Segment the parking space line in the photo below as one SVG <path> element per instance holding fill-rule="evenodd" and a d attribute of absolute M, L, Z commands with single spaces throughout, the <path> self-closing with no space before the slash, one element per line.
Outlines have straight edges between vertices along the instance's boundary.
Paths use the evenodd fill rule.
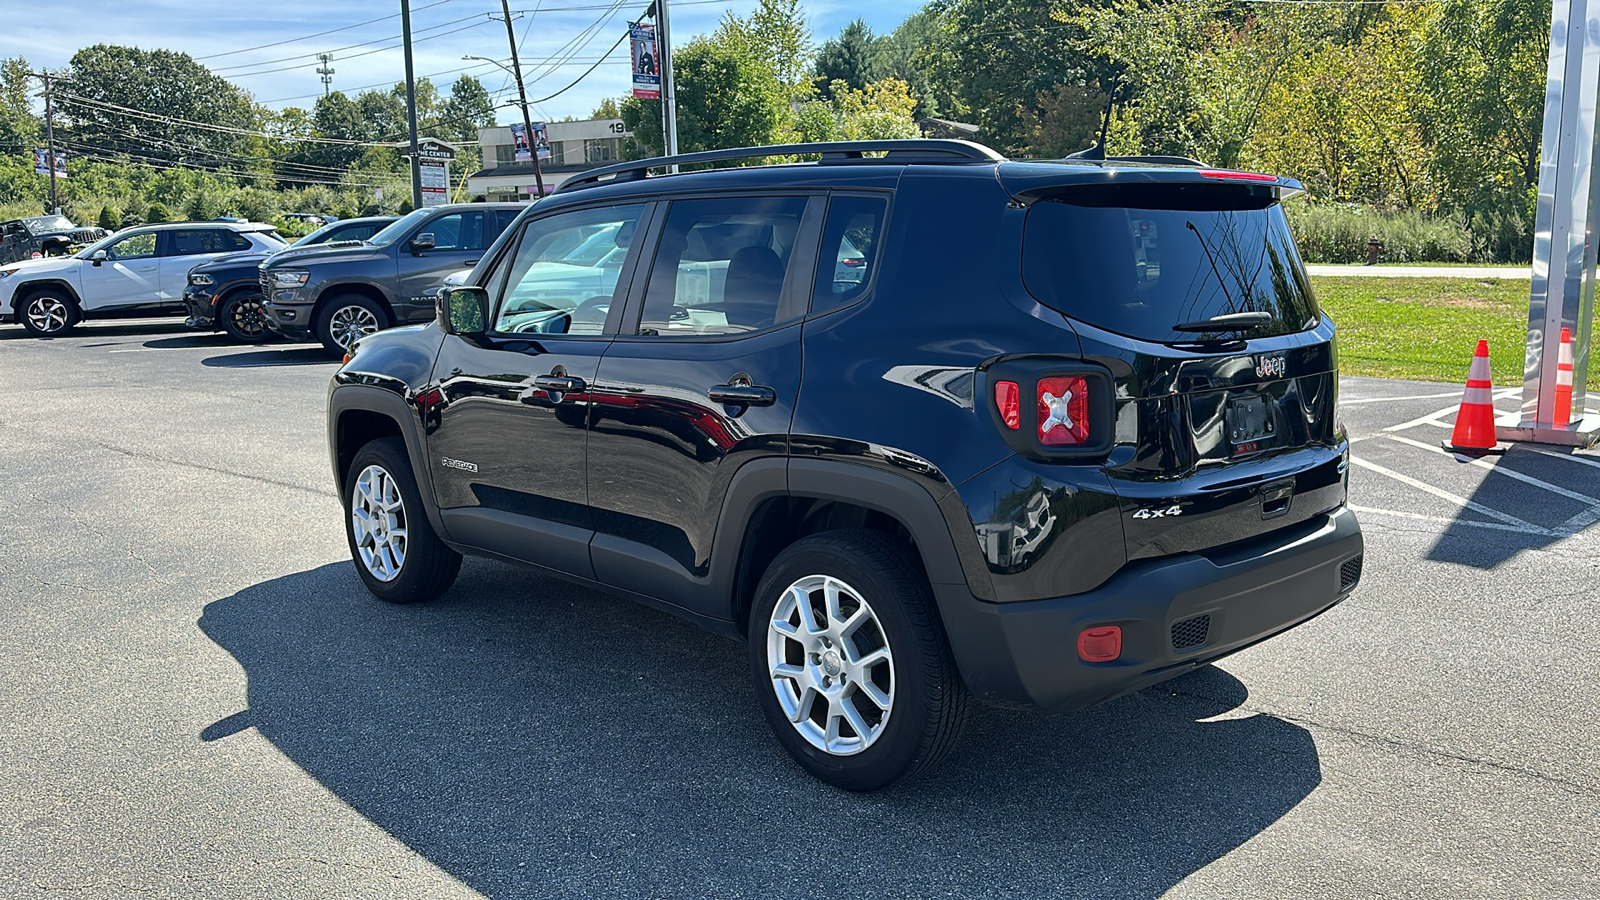
<path fill-rule="evenodd" d="M 1350 510 L 1360 513 L 1380 514 L 1418 521 L 1422 521 L 1447 525 L 1460 525 L 1525 534 L 1529 534 L 1542 536 L 1548 533 L 1546 529 L 1529 528 L 1497 522 L 1485 522 L 1458 518 L 1454 519 L 1402 511 L 1384 509 L 1353 504 L 1346 504 Z"/>
<path fill-rule="evenodd" d="M 1382 431 L 1389 433 L 1407 430 L 1418 426 L 1427 425 L 1449 429 L 1454 425 L 1439 420 L 1443 417 L 1459 410 L 1459 403 L 1437 411 L 1406 422 L 1386 427 Z M 1505 399 L 1515 395 L 1521 388 L 1501 388 L 1494 391 L 1492 396 L 1496 400 Z M 1456 394 L 1444 395 L 1447 396 L 1456 396 Z"/>
<path fill-rule="evenodd" d="M 1519 445 L 1523 450 L 1554 458 L 1567 460 L 1595 468 L 1600 468 L 1600 460 L 1586 458 L 1574 455 L 1555 452 L 1524 445 Z"/>
<path fill-rule="evenodd" d="M 1454 494 L 1411 477 L 1352 455 L 1351 463 L 1462 507 L 1526 530 L 1530 533 L 1548 536 L 1554 534 L 1551 530 L 1504 513 L 1463 497 Z"/>
<path fill-rule="evenodd" d="M 1503 466 L 1499 466 L 1485 459 L 1476 459 L 1469 464 L 1591 506 L 1600 505 L 1600 499 L 1572 491 Z M 1386 436 L 1392 440 L 1448 457 L 1453 455 L 1441 447 L 1427 444 L 1398 435 L 1391 434 Z"/>
<path fill-rule="evenodd" d="M 108 353 L 160 352 L 185 349 L 194 350 L 219 350 L 228 348 L 220 345 L 200 345 L 198 346 L 168 347 L 145 347 L 109 350 Z"/>

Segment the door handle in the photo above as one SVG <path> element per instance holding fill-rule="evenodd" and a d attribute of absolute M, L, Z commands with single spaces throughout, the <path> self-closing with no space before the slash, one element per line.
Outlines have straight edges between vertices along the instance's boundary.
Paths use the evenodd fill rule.
<path fill-rule="evenodd" d="M 466 260 L 464 264 L 467 266 L 476 266 L 480 261 L 480 259 L 472 259 L 470 260 Z"/>
<path fill-rule="evenodd" d="M 535 387 L 548 392 L 557 393 L 567 393 L 584 390 L 587 386 L 585 381 L 579 377 L 563 375 L 542 375 L 534 377 L 533 382 Z"/>
<path fill-rule="evenodd" d="M 746 384 L 721 384 L 709 389 L 708 394 L 711 400 L 730 406 L 746 407 L 751 406 L 773 406 L 776 401 L 776 391 L 770 387 Z"/>

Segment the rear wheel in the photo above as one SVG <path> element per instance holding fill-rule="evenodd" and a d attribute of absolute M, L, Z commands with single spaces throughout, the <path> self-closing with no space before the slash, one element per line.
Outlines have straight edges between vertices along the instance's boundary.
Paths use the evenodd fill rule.
<path fill-rule="evenodd" d="M 360 448 L 352 462 L 344 493 L 347 539 L 355 566 L 367 588 L 380 599 L 392 603 L 410 603 L 430 599 L 447 590 L 458 574 L 463 557 L 440 540 L 429 521 L 401 439 L 392 437 L 375 440 Z"/>
<path fill-rule="evenodd" d="M 264 303 L 265 297 L 258 291 L 244 291 L 231 296 L 223 302 L 218 312 L 218 322 L 226 333 L 236 341 L 243 343 L 262 343 L 270 337 Z"/>
<path fill-rule="evenodd" d="M 358 340 L 388 326 L 388 314 L 378 302 L 356 293 L 333 297 L 324 306 L 318 318 L 317 333 L 324 346 L 331 352 L 341 355 L 348 352 Z"/>
<path fill-rule="evenodd" d="M 969 704 L 924 577 L 904 547 L 879 532 L 842 529 L 805 538 L 786 549 L 771 565 L 758 588 L 748 627 L 749 661 L 761 707 L 781 745 L 802 767 L 824 782 L 852 791 L 876 790 L 914 777 L 936 765 L 952 748 L 965 721 Z"/>
<path fill-rule="evenodd" d="M 81 313 L 77 304 L 71 297 L 58 290 L 40 290 L 26 297 L 17 306 L 17 318 L 28 333 L 35 337 L 52 337 L 66 333 L 81 321 Z"/>

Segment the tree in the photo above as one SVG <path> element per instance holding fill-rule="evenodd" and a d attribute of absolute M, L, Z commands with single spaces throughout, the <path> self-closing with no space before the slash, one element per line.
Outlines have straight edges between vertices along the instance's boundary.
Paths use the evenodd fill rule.
<path fill-rule="evenodd" d="M 478 129 L 492 126 L 495 122 L 495 110 L 488 91 L 476 77 L 464 74 L 452 84 L 449 98 L 442 104 L 438 121 L 433 129 L 441 139 L 458 142 L 470 142 L 478 140 Z"/>
<path fill-rule="evenodd" d="M 1027 141 L 1027 154 L 1035 158 L 1059 158 L 1084 149 L 1099 141 L 1107 95 L 1099 89 L 1098 82 L 1085 86 L 1065 84 L 1039 94 L 1030 111 L 1032 122 Z"/>
<path fill-rule="evenodd" d="M 602 100 L 600 104 L 591 114 L 590 119 L 615 119 L 621 117 L 621 113 L 616 100 L 611 98 L 607 98 Z"/>
<path fill-rule="evenodd" d="M 797 0 L 759 0 L 757 7 L 744 19 L 727 12 L 710 40 L 727 47 L 754 64 L 767 67 L 777 82 L 785 87 L 790 98 L 800 99 L 810 95 L 810 74 L 814 52 L 811 34 Z M 674 57 L 675 76 L 677 63 L 681 55 Z"/>
<path fill-rule="evenodd" d="M 42 128 L 38 119 L 33 115 L 30 93 L 30 68 L 25 58 L 17 57 L 0 61 L 0 154 L 28 151 L 39 144 Z"/>
<path fill-rule="evenodd" d="M 679 152 L 774 144 L 789 112 L 788 101 L 789 90 L 777 78 L 773 70 L 732 43 L 701 38 L 692 41 L 677 52 L 673 62 L 677 85 Z M 653 154 L 659 150 L 662 131 L 659 101 L 644 101 L 627 97 L 620 108 L 625 125 L 633 132 L 638 154 Z"/>
<path fill-rule="evenodd" d="M 870 27 L 860 18 L 845 26 L 837 38 L 825 42 L 818 52 L 814 67 L 819 93 L 825 100 L 832 97 L 832 82 L 841 82 L 855 90 L 860 90 L 870 83 L 878 80 L 880 67 L 875 47 L 876 41 Z"/>
<path fill-rule="evenodd" d="M 79 51 L 71 58 L 68 83 L 57 94 L 57 112 L 72 139 L 110 153 L 125 153 L 160 163 L 215 163 L 253 154 L 250 137 L 237 131 L 255 131 L 259 126 L 258 109 L 243 90 L 210 72 L 186 54 L 100 44 Z M 191 123 L 219 126 L 224 130 L 202 127 Z"/>
<path fill-rule="evenodd" d="M 834 106 L 837 114 L 841 136 L 848 140 L 881 140 L 918 138 L 920 134 L 912 117 L 917 102 L 910 95 L 908 86 L 902 81 L 892 79 L 866 85 L 862 90 L 849 89 L 837 81 L 833 86 L 835 95 Z"/>
<path fill-rule="evenodd" d="M 936 82 L 930 74 L 928 60 L 935 54 L 934 46 L 941 38 L 939 10 L 930 5 L 907 18 L 889 34 L 878 37 L 873 46 L 877 77 L 897 79 L 907 83 L 912 94 L 917 99 L 916 118 L 942 115 L 940 111 L 951 106 L 952 86 Z"/>
<path fill-rule="evenodd" d="M 167 222 L 171 220 L 171 214 L 166 205 L 159 202 L 150 203 L 145 214 L 145 221 L 149 224 L 154 224 Z"/>

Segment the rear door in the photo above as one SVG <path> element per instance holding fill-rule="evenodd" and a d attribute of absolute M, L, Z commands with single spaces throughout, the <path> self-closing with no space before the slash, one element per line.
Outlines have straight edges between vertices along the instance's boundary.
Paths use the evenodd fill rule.
<path fill-rule="evenodd" d="M 785 457 L 801 372 L 801 325 L 815 268 L 823 205 L 819 197 L 796 195 L 720 196 L 672 200 L 665 211 L 651 262 L 617 337 L 601 361 L 594 389 L 589 451 L 589 492 L 596 532 L 591 551 L 597 577 L 606 583 L 658 597 L 703 615 L 726 617 L 725 601 L 701 589 L 708 577 L 714 536 L 729 482 L 740 467 L 758 459 Z"/>
<path fill-rule="evenodd" d="M 256 249 L 245 237 L 229 229 L 209 227 L 166 230 L 161 233 L 162 243 L 160 250 L 160 294 L 163 301 L 180 302 L 186 286 L 188 273 L 195 266 L 225 253 L 247 251 Z"/>
<path fill-rule="evenodd" d="M 1034 297 L 1074 319 L 1085 357 L 1111 370 L 1117 402 L 1116 441 L 1106 468 L 1123 504 L 1129 559 L 1211 548 L 1295 524 L 1335 508 L 1344 502 L 1343 434 L 1336 429 L 1336 358 L 1332 324 L 1321 316 L 1273 189 L 1261 185 L 1192 183 L 1082 186 L 1048 195 L 1030 207 L 1024 232 L 1024 280 Z"/>

